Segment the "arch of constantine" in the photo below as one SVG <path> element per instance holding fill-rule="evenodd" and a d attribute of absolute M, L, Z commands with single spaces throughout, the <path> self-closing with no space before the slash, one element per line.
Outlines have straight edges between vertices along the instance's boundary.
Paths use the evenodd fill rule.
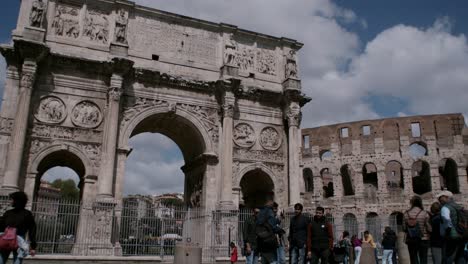
<path fill-rule="evenodd" d="M 188 212 L 197 212 L 196 217 L 185 217 L 190 227 L 183 226 L 184 237 L 203 246 L 204 253 L 225 250 L 229 241 L 239 234 L 239 216 L 235 213 L 241 207 L 250 208 L 264 204 L 266 197 L 273 196 L 283 209 L 302 201 L 306 207 L 325 206 L 333 216 L 338 229 L 363 230 L 371 218 L 387 219 L 391 215 L 400 215 L 412 194 L 421 194 L 426 204 L 432 202 L 436 193 L 444 187 L 456 193 L 456 199 L 467 203 L 468 132 L 461 114 L 396 118 L 348 123 L 300 130 L 301 108 L 311 100 L 301 92 L 297 53 L 303 44 L 288 38 L 271 36 L 242 29 L 232 25 L 210 22 L 136 5 L 127 0 L 22 0 L 16 29 L 12 33 L 12 43 L 0 45 L 0 51 L 7 62 L 7 74 L 0 115 L 0 193 L 3 197 L 14 191 L 23 190 L 36 202 L 43 174 L 55 166 L 69 167 L 78 174 L 81 200 L 72 246 L 68 252 L 77 255 L 121 256 L 125 250 L 119 235 L 134 232 L 120 228 L 129 222 L 123 208 L 123 187 L 127 157 L 131 151 L 128 139 L 145 132 L 160 133 L 170 138 L 180 147 L 184 160 L 184 200 Z M 174 218 L 177 213 L 169 212 L 169 218 Z"/>

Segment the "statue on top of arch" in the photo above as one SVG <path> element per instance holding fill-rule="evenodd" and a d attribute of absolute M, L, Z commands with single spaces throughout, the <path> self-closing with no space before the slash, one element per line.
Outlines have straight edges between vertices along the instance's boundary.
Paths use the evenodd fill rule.
<path fill-rule="evenodd" d="M 46 4 L 42 1 L 44 0 L 35 0 L 32 4 L 32 6 L 30 16 L 30 26 L 39 28 L 41 27 L 44 15 L 44 10 L 45 12 Z"/>

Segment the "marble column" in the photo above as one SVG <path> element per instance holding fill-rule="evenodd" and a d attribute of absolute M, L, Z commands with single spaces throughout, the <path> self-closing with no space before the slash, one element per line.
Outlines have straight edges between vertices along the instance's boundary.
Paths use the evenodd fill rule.
<path fill-rule="evenodd" d="M 37 64 L 35 59 L 25 58 L 22 68 L 18 98 L 17 105 L 17 110 L 15 114 L 15 120 L 12 131 L 10 141 L 3 184 L 2 189 L 9 191 L 14 191 L 18 190 L 18 186 L 22 160 L 25 145 L 31 97 L 33 87 L 36 76 Z"/>
<path fill-rule="evenodd" d="M 220 202 L 220 206 L 224 208 L 234 207 L 232 195 L 232 180 L 233 142 L 233 121 L 235 102 L 235 97 L 233 93 L 229 91 L 226 91 L 223 98 L 223 119 L 222 138 L 221 142 L 222 146 L 221 169 Z"/>
<path fill-rule="evenodd" d="M 301 119 L 301 113 L 299 104 L 296 102 L 290 102 L 285 111 L 288 128 L 288 158 L 289 180 L 289 205 L 293 205 L 300 202 L 300 173 L 299 169 L 300 165 L 300 140 L 298 140 L 299 136 L 299 127 Z"/>
<path fill-rule="evenodd" d="M 118 132 L 120 100 L 122 92 L 123 77 L 121 75 L 114 73 L 111 78 L 110 85 L 108 92 L 108 105 L 105 120 L 104 134 L 102 150 L 102 159 L 99 176 L 98 198 L 113 198 L 113 183 L 115 168 L 116 151 Z"/>

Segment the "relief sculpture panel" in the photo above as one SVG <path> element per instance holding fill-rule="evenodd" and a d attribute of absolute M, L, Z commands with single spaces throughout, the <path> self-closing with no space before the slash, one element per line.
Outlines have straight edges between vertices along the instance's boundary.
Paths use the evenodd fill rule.
<path fill-rule="evenodd" d="M 35 118 L 41 122 L 50 123 L 61 123 L 67 116 L 65 104 L 59 98 L 50 96 L 51 97 L 46 97 L 41 100 L 36 110 L 35 114 Z"/>
<path fill-rule="evenodd" d="M 277 130 L 275 128 L 271 127 L 267 127 L 262 130 L 262 131 L 260 135 L 260 145 L 264 148 L 270 150 L 276 150 L 280 147 L 282 142 L 281 137 Z"/>
<path fill-rule="evenodd" d="M 236 145 L 247 148 L 253 146 L 256 140 L 255 132 L 253 128 L 248 124 L 244 123 L 240 123 L 235 126 L 233 135 L 233 139 Z"/>
<path fill-rule="evenodd" d="M 98 11 L 88 10 L 86 14 L 85 19 L 83 31 L 83 37 L 91 41 L 99 43 L 106 44 L 108 40 L 109 30 L 109 23 L 107 15 Z"/>
<path fill-rule="evenodd" d="M 52 28 L 55 35 L 59 36 L 63 36 L 73 38 L 78 38 L 80 32 L 79 23 L 79 18 L 80 8 L 76 7 L 64 5 L 57 5 L 55 12 L 55 16 L 52 24 Z"/>
<path fill-rule="evenodd" d="M 272 75 L 276 75 L 276 64 L 277 66 L 276 60 L 276 56 L 274 52 L 269 50 L 262 49 L 257 51 L 257 71 L 264 74 Z"/>
<path fill-rule="evenodd" d="M 157 54 L 164 57 L 185 60 L 195 61 L 199 63 L 211 65 L 217 65 L 217 58 L 219 37 L 217 33 L 205 30 L 183 26 L 176 24 L 171 24 L 157 20 L 151 17 L 137 16 L 129 26 L 129 46 L 139 52 Z"/>
<path fill-rule="evenodd" d="M 71 119 L 74 124 L 79 127 L 92 128 L 98 127 L 102 120 L 102 114 L 98 106 L 92 102 L 88 101 L 82 101 L 73 108 L 72 113 Z"/>

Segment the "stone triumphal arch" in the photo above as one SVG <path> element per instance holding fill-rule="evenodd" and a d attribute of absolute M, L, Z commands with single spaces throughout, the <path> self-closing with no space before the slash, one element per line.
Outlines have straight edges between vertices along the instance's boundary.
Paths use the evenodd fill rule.
<path fill-rule="evenodd" d="M 241 29 L 233 25 L 213 23 L 139 6 L 129 1 L 22 0 L 16 29 L 12 33 L 12 42 L 1 46 L 0 50 L 7 63 L 7 75 L 1 111 L 0 130 L 0 176 L 2 194 L 24 189 L 33 199 L 43 173 L 54 166 L 68 166 L 78 174 L 83 200 L 103 204 L 108 208 L 121 202 L 126 158 L 131 150 L 128 144 L 129 138 L 142 132 L 158 132 L 171 138 L 181 149 L 185 162 L 182 169 L 185 174 L 185 201 L 189 207 L 212 209 L 236 209 L 241 204 L 254 204 L 262 198 L 244 194 L 259 191 L 274 193 L 276 201 L 285 207 L 300 201 L 300 187 L 303 181 L 299 167 L 301 107 L 310 100 L 302 94 L 296 53 L 303 45 L 295 40 L 270 36 Z M 107 219 L 104 212 L 90 210 L 96 219 Z M 92 221 L 93 217 L 87 217 L 86 221 Z"/>

